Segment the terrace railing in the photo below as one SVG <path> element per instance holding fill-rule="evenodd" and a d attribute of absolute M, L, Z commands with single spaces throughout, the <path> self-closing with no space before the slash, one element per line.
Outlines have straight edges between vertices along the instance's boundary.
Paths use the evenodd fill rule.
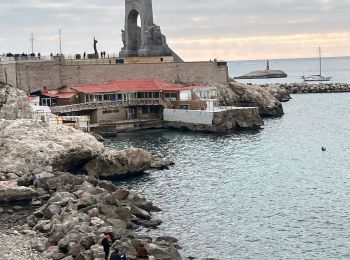
<path fill-rule="evenodd" d="M 84 111 L 101 109 L 105 109 L 114 108 L 120 106 L 125 106 L 123 107 L 132 106 L 158 106 L 156 105 L 162 106 L 165 108 L 171 108 L 173 107 L 171 103 L 167 102 L 162 99 L 148 99 L 144 98 L 146 99 L 135 99 L 123 100 L 111 101 L 93 102 L 81 103 L 69 105 L 59 106 L 55 106 L 51 107 L 52 114 L 53 113 L 66 113 Z"/>

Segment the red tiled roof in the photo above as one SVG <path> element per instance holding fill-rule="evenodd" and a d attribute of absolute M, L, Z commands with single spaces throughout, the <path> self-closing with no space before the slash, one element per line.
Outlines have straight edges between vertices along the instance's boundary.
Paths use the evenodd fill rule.
<path fill-rule="evenodd" d="M 192 87 L 185 87 L 173 85 L 156 79 L 148 79 L 146 80 L 130 80 L 110 81 L 104 84 L 86 85 L 82 85 L 72 86 L 71 88 L 76 90 L 79 92 L 87 94 L 98 93 L 130 92 L 155 92 L 170 91 L 191 90 L 194 88 Z"/>

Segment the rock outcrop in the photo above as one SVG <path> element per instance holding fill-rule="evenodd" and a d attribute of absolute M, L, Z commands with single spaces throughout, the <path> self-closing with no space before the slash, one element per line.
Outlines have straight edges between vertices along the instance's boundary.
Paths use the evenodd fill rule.
<path fill-rule="evenodd" d="M 277 100 L 274 96 L 270 94 L 268 90 L 258 86 L 254 85 L 248 85 L 240 83 L 233 81 L 231 81 L 229 85 L 230 89 L 239 96 L 239 103 L 234 105 L 243 106 L 249 106 L 258 107 L 259 109 L 260 116 L 265 117 L 279 117 L 284 114 L 283 107 L 280 101 Z"/>
<path fill-rule="evenodd" d="M 62 125 L 51 125 L 37 121 L 22 119 L 24 120 L 6 120 L 0 122 L 0 179 L 3 175 L 8 179 L 15 179 L 26 174 L 32 176 L 39 174 L 51 173 L 54 170 L 75 172 L 86 163 L 104 152 L 105 147 L 92 136 L 75 129 Z"/>
<path fill-rule="evenodd" d="M 270 84 L 268 85 L 261 85 L 261 87 L 266 88 L 269 93 L 273 96 L 279 101 L 282 102 L 286 102 L 290 100 L 292 98 L 286 89 L 281 87 L 277 84 Z"/>
<path fill-rule="evenodd" d="M 119 151 L 112 151 L 110 150 L 106 151 L 97 157 L 87 163 L 84 168 L 88 173 L 90 175 L 99 178 L 120 177 L 124 177 L 138 173 L 142 172 L 146 169 L 151 168 L 152 160 L 152 156 L 147 152 L 141 149 L 137 149 L 131 148 L 131 149 Z"/>
<path fill-rule="evenodd" d="M 22 91 L 12 87 L 8 85 L 2 84 L 0 82 L 0 119 L 14 120 L 15 119 L 28 119 L 32 118 L 32 111 L 29 104 L 27 95 Z"/>
<path fill-rule="evenodd" d="M 105 148 L 103 144 L 98 141 L 91 135 L 64 125 L 51 125 L 44 123 L 31 120 L 5 120 L 0 122 L 0 180 L 8 180 L 26 176 L 30 178 L 34 176 L 36 178 L 46 176 L 54 171 L 66 171 L 74 173 L 84 173 L 85 171 L 89 174 L 96 177 L 121 177 L 127 175 L 136 174 L 152 168 L 151 165 L 154 160 L 149 153 L 141 149 L 128 149 L 121 151 L 110 150 Z"/>
<path fill-rule="evenodd" d="M 238 79 L 258 79 L 277 78 L 286 78 L 288 75 L 284 72 L 280 70 L 260 70 L 258 71 L 254 71 L 244 75 L 235 78 Z"/>

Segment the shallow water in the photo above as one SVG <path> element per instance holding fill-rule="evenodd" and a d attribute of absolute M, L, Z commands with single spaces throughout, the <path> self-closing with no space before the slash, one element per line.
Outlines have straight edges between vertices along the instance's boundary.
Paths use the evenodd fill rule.
<path fill-rule="evenodd" d="M 320 94 L 294 95 L 292 101 L 284 104 L 286 114 L 283 118 L 266 120 L 265 128 L 259 132 L 224 135 L 200 134 L 160 130 L 121 135 L 116 139 L 110 139 L 107 144 L 111 146 L 120 148 L 132 146 L 144 148 L 156 154 L 173 159 L 176 163 L 175 167 L 165 171 L 155 172 L 119 183 L 131 188 L 152 201 L 163 210 L 155 216 L 165 222 L 158 229 L 149 231 L 150 235 L 169 235 L 179 238 L 183 256 L 192 256 L 202 258 L 210 255 L 222 259 L 350 259 L 350 117 L 349 110 L 350 93 L 344 94 Z M 327 146 L 327 152 L 320 151 L 322 146 Z"/>

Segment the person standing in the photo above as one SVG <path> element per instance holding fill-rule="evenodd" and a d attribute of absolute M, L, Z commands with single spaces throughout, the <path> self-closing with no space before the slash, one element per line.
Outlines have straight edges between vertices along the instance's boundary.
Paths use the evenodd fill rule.
<path fill-rule="evenodd" d="M 144 259 L 148 259 L 148 254 L 147 249 L 146 249 L 144 244 L 142 243 L 141 242 L 137 249 L 137 258 Z"/>
<path fill-rule="evenodd" d="M 108 260 L 111 244 L 112 242 L 110 236 L 107 234 L 105 234 L 105 235 L 102 241 L 101 240 L 101 245 L 103 246 L 105 254 L 105 260 Z"/>
<path fill-rule="evenodd" d="M 119 252 L 119 249 L 117 248 L 116 247 L 114 253 L 113 251 L 110 257 L 110 260 L 122 260 L 121 256 Z"/>
<path fill-rule="evenodd" d="M 86 59 L 86 52 L 83 53 L 83 58 Z"/>

